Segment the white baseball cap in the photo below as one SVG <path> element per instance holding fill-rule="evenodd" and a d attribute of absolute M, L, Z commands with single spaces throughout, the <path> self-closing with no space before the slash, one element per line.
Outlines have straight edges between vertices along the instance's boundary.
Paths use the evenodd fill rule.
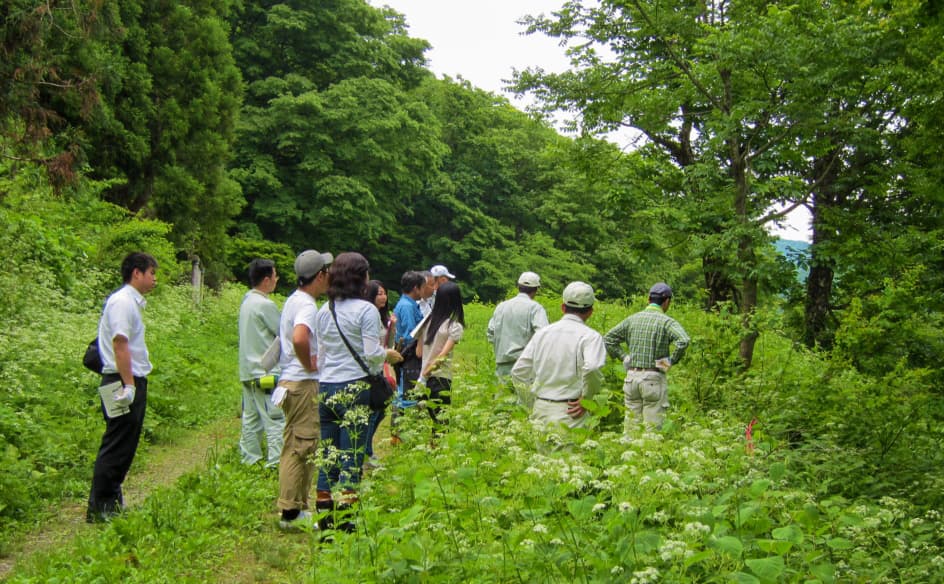
<path fill-rule="evenodd" d="M 533 272 L 527 271 L 521 274 L 518 279 L 517 284 L 523 286 L 535 288 L 540 287 L 540 279 L 539 275 Z"/>
<path fill-rule="evenodd" d="M 587 308 L 593 306 L 595 299 L 593 288 L 587 283 L 578 281 L 568 284 L 565 288 L 562 295 L 563 299 L 563 303 L 567 306 L 574 308 Z"/>
<path fill-rule="evenodd" d="M 454 280 L 456 276 L 449 272 L 445 265 L 435 265 L 430 269 L 430 273 L 435 277 L 440 277 L 444 276 Z"/>

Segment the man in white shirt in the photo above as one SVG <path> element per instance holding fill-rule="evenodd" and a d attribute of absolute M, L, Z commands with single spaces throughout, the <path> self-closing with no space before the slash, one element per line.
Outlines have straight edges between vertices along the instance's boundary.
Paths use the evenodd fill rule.
<path fill-rule="evenodd" d="M 572 282 L 564 289 L 562 309 L 564 315 L 561 320 L 539 330 L 530 341 L 513 367 L 510 375 L 517 384 L 528 386 L 535 399 L 530 419 L 538 426 L 550 430 L 565 426 L 571 428 L 584 427 L 590 417 L 579 401 L 594 396 L 602 386 L 603 376 L 602 369 L 606 361 L 606 352 L 602 336 L 585 323 L 592 316 L 595 299 L 593 288 L 584 282 Z"/>
<path fill-rule="evenodd" d="M 86 519 L 90 523 L 106 521 L 122 510 L 123 500 L 121 487 L 134 458 L 143 426 L 147 397 L 147 375 L 153 370 L 145 340 L 145 329 L 141 312 L 146 305 L 144 296 L 155 288 L 157 263 L 154 257 L 145 253 L 135 252 L 127 255 L 120 266 L 124 285 L 107 299 L 99 324 L 98 333 L 99 350 L 102 360 L 102 385 L 117 384 L 112 399 L 124 412 L 110 418 L 103 397 L 102 410 L 106 427 L 95 462 Z"/>
<path fill-rule="evenodd" d="M 455 279 L 455 276 L 443 265 L 434 265 L 429 271 L 421 272 L 427 279 L 427 287 L 423 294 L 423 298 L 419 303 L 420 309 L 424 317 L 430 314 L 435 303 L 435 294 L 441 284 L 447 281 Z"/>
<path fill-rule="evenodd" d="M 518 295 L 511 299 L 502 302 L 498 305 L 489 321 L 486 333 L 487 339 L 494 349 L 496 365 L 496 374 L 500 383 L 505 383 L 509 380 L 512 368 L 535 332 L 549 324 L 546 310 L 534 298 L 540 286 L 540 277 L 535 272 L 523 272 L 517 280 Z"/>
<path fill-rule="evenodd" d="M 248 275 L 251 288 L 244 296 L 239 312 L 239 372 L 242 385 L 242 426 L 239 444 L 244 464 L 251 465 L 263 459 L 262 443 L 266 445 L 266 467 L 272 468 L 278 466 L 282 448 L 285 421 L 282 409 L 274 406 L 269 398 L 274 388 L 273 376 L 279 373 L 277 366 L 270 371 L 263 366 L 263 356 L 269 347 L 279 335 L 280 315 L 278 307 L 268 296 L 275 290 L 278 280 L 278 275 L 274 261 L 267 259 L 254 259 L 249 266 Z"/>
<path fill-rule="evenodd" d="M 318 409 L 318 368 L 316 351 L 315 320 L 318 309 L 315 299 L 327 292 L 328 282 L 327 270 L 334 258 L 330 253 L 320 253 L 314 250 L 306 250 L 297 257 L 294 264 L 298 288 L 285 302 L 280 321 L 281 358 L 280 362 L 281 374 L 278 386 L 273 394 L 273 401 L 283 409 L 285 418 L 282 450 L 279 465 L 279 495 L 278 506 L 281 511 L 280 527 L 287 530 L 297 528 L 313 528 L 317 525 L 308 510 L 308 499 L 315 468 L 312 458 L 316 451 L 320 432 Z"/>

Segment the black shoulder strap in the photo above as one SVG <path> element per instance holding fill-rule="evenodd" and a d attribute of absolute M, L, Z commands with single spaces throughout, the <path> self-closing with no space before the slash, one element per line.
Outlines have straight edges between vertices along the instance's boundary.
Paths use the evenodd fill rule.
<path fill-rule="evenodd" d="M 369 369 L 347 339 L 340 327 L 335 310 L 334 301 L 333 299 L 329 301 L 329 309 L 332 315 L 340 336 L 342 340 L 354 358 L 362 369 L 369 375 L 370 373 Z"/>

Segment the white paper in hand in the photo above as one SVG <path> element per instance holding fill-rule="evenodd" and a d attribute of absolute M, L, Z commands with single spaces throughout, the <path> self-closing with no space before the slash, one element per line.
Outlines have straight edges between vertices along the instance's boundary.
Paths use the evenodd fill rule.
<path fill-rule="evenodd" d="M 283 402 L 285 398 L 286 390 L 285 386 L 279 386 L 276 387 L 271 396 L 271 401 L 273 405 L 277 407 L 281 407 Z"/>
<path fill-rule="evenodd" d="M 114 418 L 130 413 L 130 407 L 126 405 L 122 405 L 116 402 L 116 393 L 121 391 L 123 387 L 123 381 L 119 380 L 114 382 L 103 385 L 99 387 L 99 392 L 105 409 L 105 413 L 108 418 Z"/>

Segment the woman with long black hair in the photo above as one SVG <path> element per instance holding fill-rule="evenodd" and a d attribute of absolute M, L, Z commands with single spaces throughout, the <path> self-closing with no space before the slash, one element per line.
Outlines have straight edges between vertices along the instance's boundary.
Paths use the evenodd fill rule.
<path fill-rule="evenodd" d="M 376 306 L 380 315 L 382 327 L 381 343 L 387 348 L 393 348 L 396 317 L 390 310 L 386 288 L 380 280 L 370 280 L 367 285 L 365 299 Z M 372 468 L 376 463 L 373 448 L 373 439 L 377 429 L 385 416 L 386 408 L 371 411 L 365 444 L 365 465 Z M 389 365 L 384 364 L 384 375 L 388 374 Z M 391 374 L 395 384 L 395 375 Z"/>
<path fill-rule="evenodd" d="M 441 406 L 451 404 L 452 366 L 452 350 L 463 336 L 465 323 L 461 293 L 458 285 L 451 281 L 442 283 L 437 291 L 436 300 L 431 313 L 414 336 L 417 340 L 417 355 L 422 358 L 421 380 L 425 380 L 426 387 L 428 391 L 428 410 L 435 426 L 442 426 L 436 414 Z"/>

